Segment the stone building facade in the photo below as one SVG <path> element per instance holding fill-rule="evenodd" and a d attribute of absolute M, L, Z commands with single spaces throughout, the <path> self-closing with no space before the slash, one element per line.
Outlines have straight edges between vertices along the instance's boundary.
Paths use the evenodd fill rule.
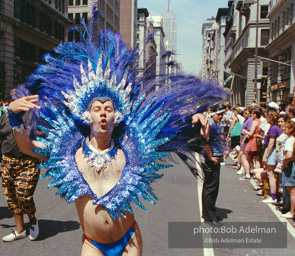
<path fill-rule="evenodd" d="M 265 49 L 269 52 L 268 69 L 269 67 L 268 76 L 268 100 L 278 102 L 278 104 L 288 104 L 294 96 L 293 89 L 294 89 L 295 65 L 295 0 L 283 0 L 279 1 L 271 0 L 269 6 L 270 8 L 268 16 L 270 24 L 270 32 L 269 43 Z"/>
<path fill-rule="evenodd" d="M 109 29 L 114 32 L 119 32 L 120 26 L 120 0 L 69 0 L 68 14 L 69 20 L 72 22 L 70 27 L 79 26 L 81 20 L 83 17 L 87 25 L 92 13 L 92 6 L 97 2 L 97 10 L 102 14 L 97 24 L 97 28 L 98 34 L 101 29 Z M 69 41 L 74 41 L 72 40 L 79 41 L 80 39 L 80 34 L 76 31 L 72 31 L 74 32 L 69 33 Z"/>
<path fill-rule="evenodd" d="M 224 80 L 232 73 L 234 76 L 230 83 L 232 87 L 230 91 L 231 96 L 230 100 L 233 105 L 240 104 L 240 105 L 249 106 L 253 100 L 262 105 L 270 101 L 274 101 L 280 104 L 285 104 L 289 103 L 294 95 L 295 65 L 295 0 L 228 0 L 228 14 L 226 18 L 225 30 L 223 34 L 225 40 L 224 53 Z M 219 25 L 214 28 L 213 20 L 209 19 L 204 22 L 203 29 L 207 28 L 211 37 L 204 36 L 203 50 L 202 79 L 216 79 L 216 74 L 220 69 L 215 70 L 211 67 L 216 59 L 215 64 L 220 62 L 222 53 L 214 48 L 219 48 L 217 38 L 221 24 L 217 14 L 216 21 Z M 218 73 L 218 81 L 222 80 Z M 212 57 L 212 53 L 217 55 Z"/>
<path fill-rule="evenodd" d="M 9 91 L 13 88 L 24 82 L 26 76 L 34 71 L 44 54 L 51 51 L 61 41 L 67 41 L 67 36 L 66 32 L 69 23 L 68 18 L 67 7 L 68 1 L 64 0 L 0 0 L 0 88 L 1 98 L 4 99 L 9 95 Z"/>
<path fill-rule="evenodd" d="M 130 49 L 132 49 L 136 46 L 137 26 L 137 0 L 120 0 L 120 32 L 122 36 L 124 42 L 128 45 Z"/>

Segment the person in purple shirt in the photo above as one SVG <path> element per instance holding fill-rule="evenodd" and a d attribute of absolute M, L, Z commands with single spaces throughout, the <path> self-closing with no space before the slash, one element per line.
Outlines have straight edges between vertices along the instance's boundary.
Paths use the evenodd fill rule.
<path fill-rule="evenodd" d="M 275 144 L 276 142 L 276 138 L 281 135 L 282 132 L 280 128 L 278 127 L 277 123 L 278 115 L 275 109 L 269 109 L 268 112 L 267 120 L 270 125 L 270 126 L 269 130 L 264 139 L 264 143 L 265 149 L 263 158 L 262 163 L 265 167 L 269 181 L 270 191 L 270 197 L 267 198 L 262 201 L 264 203 L 275 203 L 277 202 L 276 195 L 277 191 L 276 186 L 275 172 L 276 160 L 275 150 L 276 146 Z"/>
<path fill-rule="evenodd" d="M 251 116 L 251 111 L 247 108 L 245 108 L 244 112 L 244 116 L 245 120 L 242 126 L 242 130 L 240 138 L 240 145 L 239 160 L 241 168 L 237 173 L 238 174 L 242 174 L 244 173 L 246 168 L 248 168 L 250 171 L 250 165 L 248 159 L 247 161 L 247 157 L 244 152 L 248 142 L 248 138 L 243 130 L 245 130 L 250 131 L 250 130 L 253 120 Z"/>

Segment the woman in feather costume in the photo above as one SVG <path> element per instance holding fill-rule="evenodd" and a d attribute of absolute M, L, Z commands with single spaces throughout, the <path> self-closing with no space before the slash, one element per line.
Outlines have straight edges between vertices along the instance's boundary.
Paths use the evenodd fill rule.
<path fill-rule="evenodd" d="M 193 76 L 175 75 L 162 75 L 155 77 L 144 75 L 134 76 L 137 65 L 136 50 L 128 50 L 118 33 L 114 34 L 109 31 L 102 31 L 98 37 L 94 30 L 97 14 L 94 10 L 92 20 L 88 28 L 84 24 L 84 29 L 81 33 L 82 41 L 60 44 L 52 53 L 44 56 L 45 63 L 39 66 L 26 82 L 16 90 L 16 100 L 9 105 L 9 115 L 15 138 L 21 150 L 31 156 L 46 160 L 41 166 L 47 169 L 43 177 L 51 180 L 49 187 L 58 187 L 57 193 L 63 197 L 70 203 L 75 202 L 83 233 L 81 255 L 142 255 L 142 242 L 140 230 L 135 220 L 131 206 L 133 202 L 146 211 L 148 211 L 138 198 L 142 197 L 153 204 L 157 198 L 149 185 L 162 176 L 158 171 L 173 165 L 166 163 L 171 152 L 184 156 L 189 151 L 189 143 L 194 135 L 190 120 L 193 114 L 215 103 L 226 99 L 227 93 L 209 83 L 203 83 Z M 32 111 L 34 117 L 29 127 L 24 127 L 20 117 L 24 111 Z M 41 138 L 36 136 L 37 128 L 46 135 Z"/>

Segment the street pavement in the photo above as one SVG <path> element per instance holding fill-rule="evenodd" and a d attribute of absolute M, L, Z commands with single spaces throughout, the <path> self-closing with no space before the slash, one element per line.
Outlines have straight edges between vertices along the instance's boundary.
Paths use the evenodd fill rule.
<path fill-rule="evenodd" d="M 164 177 L 152 185 L 154 191 L 158 198 L 157 206 L 148 203 L 144 203 L 149 212 L 145 212 L 134 205 L 135 215 L 143 236 L 143 256 L 175 256 L 182 255 L 189 256 L 202 255 L 206 256 L 217 255 L 246 255 L 250 256 L 259 255 L 294 255 L 295 246 L 293 221 L 288 221 L 287 240 L 287 248 L 255 248 L 255 244 L 252 248 L 195 248 L 191 249 L 187 248 L 168 248 L 168 222 L 200 222 L 200 195 L 201 181 L 196 179 L 182 162 L 176 162 L 173 168 L 162 170 Z M 55 188 L 47 189 L 48 180 L 40 180 L 35 193 L 35 200 L 40 228 L 40 236 L 36 241 L 32 241 L 28 238 L 10 243 L 0 242 L 0 255 L 33 256 L 41 255 L 72 256 L 80 254 L 82 232 L 74 204 L 69 204 L 54 194 Z M 232 168 L 232 163 L 229 159 L 221 170 L 221 179 L 219 195 L 217 201 L 218 213 L 222 219 L 221 223 L 250 222 L 278 222 L 282 221 L 274 207 L 261 203 L 261 196 L 257 196 L 253 186 L 255 182 L 241 181 Z M 0 237 L 9 234 L 15 227 L 13 216 L 7 208 L 6 201 L 2 193 L 0 197 Z M 26 228 L 28 231 L 28 216 L 25 217 Z"/>

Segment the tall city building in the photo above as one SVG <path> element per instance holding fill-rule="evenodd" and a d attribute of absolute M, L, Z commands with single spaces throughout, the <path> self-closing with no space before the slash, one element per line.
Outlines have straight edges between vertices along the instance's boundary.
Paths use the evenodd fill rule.
<path fill-rule="evenodd" d="M 146 42 L 148 33 L 148 29 L 147 18 L 149 15 L 147 8 L 138 8 L 137 30 L 137 48 L 138 54 L 137 56 L 138 60 L 138 64 L 137 71 L 139 74 L 143 72 L 146 68 L 147 53 L 145 49 L 146 49 Z"/>
<path fill-rule="evenodd" d="M 95 3 L 97 3 L 97 10 L 101 13 L 101 17 L 97 25 L 98 32 L 101 29 L 109 29 L 114 32 L 118 32 L 120 27 L 120 0 L 69 0 L 68 16 L 72 23 L 71 27 L 79 26 L 81 19 L 84 18 L 86 25 L 91 17 L 92 12 L 92 8 Z M 69 41 L 73 40 L 78 41 L 80 40 L 80 36 L 78 32 L 74 31 L 69 34 Z"/>
<path fill-rule="evenodd" d="M 162 15 L 163 19 L 163 25 L 165 36 L 165 41 L 166 49 L 175 53 L 177 52 L 177 40 L 176 25 L 176 21 L 174 13 L 171 11 L 170 10 L 170 0 L 166 0 L 168 1 L 168 8 L 166 12 Z M 171 55 L 171 59 L 168 61 L 176 61 L 176 55 Z"/>
<path fill-rule="evenodd" d="M 122 36 L 123 41 L 127 44 L 129 48 L 133 49 L 136 45 L 137 25 L 137 0 L 120 0 L 120 32 Z"/>
<path fill-rule="evenodd" d="M 226 48 L 224 34 L 226 27 L 226 19 L 228 15 L 229 9 L 227 8 L 219 8 L 217 12 L 215 25 L 217 26 L 216 41 L 217 41 L 216 54 L 216 58 L 214 74 L 214 79 L 217 81 L 224 82 L 226 78 L 225 77 L 224 67 L 225 57 L 225 46 Z M 226 73 L 226 75 L 231 75 L 227 73 Z"/>
<path fill-rule="evenodd" d="M 9 90 L 24 82 L 26 77 L 30 75 L 41 61 L 42 56 L 46 53 L 51 51 L 61 41 L 67 41 L 68 14 L 68 1 L 64 0 L 37 0 L 33 1 L 29 0 L 0 0 L 0 88 L 1 98 L 4 99 L 9 95 Z"/>
<path fill-rule="evenodd" d="M 154 41 L 156 45 L 156 55 L 157 53 L 156 60 L 156 74 L 158 75 L 163 74 L 167 71 L 164 69 L 166 69 L 165 65 L 163 65 L 165 61 L 168 61 L 164 58 L 162 58 L 162 56 L 165 51 L 165 34 L 163 28 L 163 20 L 162 16 L 150 16 L 149 19 L 150 26 L 152 27 L 154 35 Z"/>
<path fill-rule="evenodd" d="M 206 20 L 203 24 L 202 28 L 203 44 L 202 61 L 201 78 L 202 82 L 213 78 L 214 71 L 216 58 L 215 56 L 216 52 L 216 40 L 215 42 L 217 30 L 214 26 L 216 22 L 214 17 L 211 18 Z"/>

